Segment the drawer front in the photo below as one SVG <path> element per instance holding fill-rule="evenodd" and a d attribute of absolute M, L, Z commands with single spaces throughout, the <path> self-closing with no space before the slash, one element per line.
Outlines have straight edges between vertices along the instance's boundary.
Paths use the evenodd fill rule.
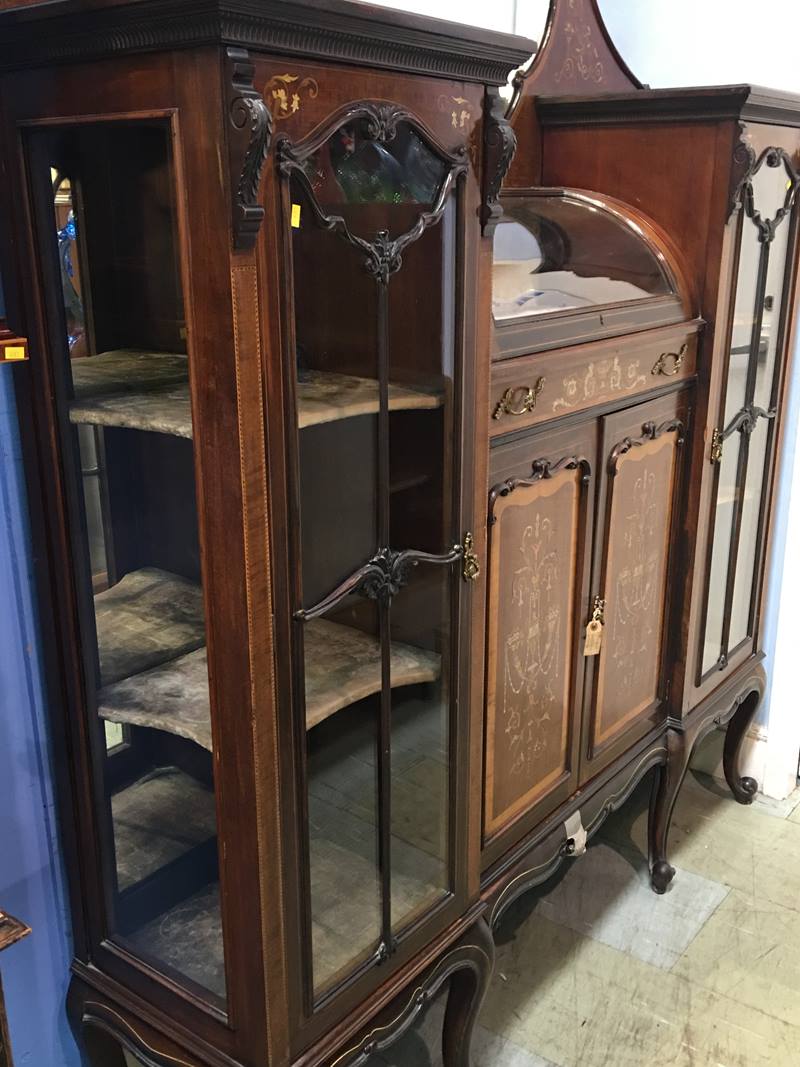
<path fill-rule="evenodd" d="M 490 435 L 494 437 L 602 404 L 628 399 L 693 376 L 695 372 L 699 321 L 640 333 L 625 338 L 577 346 L 510 360 L 493 365 L 490 392 Z"/>

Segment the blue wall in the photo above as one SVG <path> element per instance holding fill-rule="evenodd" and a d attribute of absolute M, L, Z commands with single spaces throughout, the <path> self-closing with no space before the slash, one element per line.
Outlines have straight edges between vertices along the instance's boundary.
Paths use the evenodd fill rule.
<path fill-rule="evenodd" d="M 41 668 L 38 655 L 38 637 L 26 502 L 12 374 L 26 372 L 25 366 L 0 365 L 0 907 L 30 924 L 32 935 L 0 955 L 0 961 L 15 1067 L 77 1067 L 81 1063 L 63 1011 L 71 952 L 65 885 L 59 855 Z"/>

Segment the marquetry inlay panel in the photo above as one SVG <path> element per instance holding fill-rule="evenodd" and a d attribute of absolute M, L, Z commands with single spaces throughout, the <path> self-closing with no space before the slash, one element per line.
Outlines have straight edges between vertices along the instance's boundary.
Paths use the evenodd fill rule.
<path fill-rule="evenodd" d="M 485 831 L 492 834 L 551 790 L 568 772 L 569 726 L 571 695 L 572 643 L 582 471 L 572 468 L 550 478 L 519 486 L 495 502 L 491 529 L 488 656 Z"/>
<path fill-rule="evenodd" d="M 668 552 L 676 463 L 677 429 L 627 451 L 615 460 L 609 490 L 608 544 L 604 588 L 605 606 L 605 630 L 599 659 L 593 746 L 602 745 L 654 704 L 657 698 L 666 590 Z"/>

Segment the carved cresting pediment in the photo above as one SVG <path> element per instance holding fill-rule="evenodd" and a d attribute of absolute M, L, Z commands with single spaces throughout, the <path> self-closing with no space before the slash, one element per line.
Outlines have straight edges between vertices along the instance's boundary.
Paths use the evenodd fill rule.
<path fill-rule="evenodd" d="M 227 50 L 229 69 L 228 127 L 227 133 L 232 219 L 232 239 L 234 251 L 246 251 L 253 248 L 264 216 L 264 208 L 257 202 L 262 171 L 268 154 L 272 137 L 273 120 L 260 92 L 253 87 L 254 67 L 246 50 L 229 46 Z"/>
<path fill-rule="evenodd" d="M 516 134 L 505 116 L 506 106 L 497 88 L 491 86 L 486 92 L 484 103 L 484 146 L 483 191 L 481 213 L 482 234 L 490 237 L 502 215 L 502 210 L 499 200 L 502 184 L 513 159 L 517 143 Z"/>
<path fill-rule="evenodd" d="M 512 114 L 522 96 L 577 95 L 612 92 L 626 92 L 647 88 L 631 71 L 616 48 L 605 25 L 596 0 L 551 0 L 541 46 L 529 67 L 518 74 L 513 83 L 514 94 L 507 113 Z"/>

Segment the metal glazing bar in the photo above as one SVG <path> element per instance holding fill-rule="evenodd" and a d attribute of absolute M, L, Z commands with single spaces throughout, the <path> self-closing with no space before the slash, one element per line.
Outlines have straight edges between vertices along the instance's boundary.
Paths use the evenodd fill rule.
<path fill-rule="evenodd" d="M 391 588 L 386 588 L 386 594 L 379 598 L 381 657 L 381 689 L 378 737 L 378 810 L 379 816 L 378 847 L 381 888 L 381 912 L 382 946 L 386 954 L 391 953 L 392 941 L 391 916 L 391 795 L 392 786 L 391 769 L 391 720 L 392 704 L 391 681 L 391 633 L 390 620 Z M 380 545 L 388 546 L 390 542 L 390 437 L 389 408 L 389 305 L 388 278 L 376 277 L 378 305 L 377 359 L 379 406 L 377 425 L 378 441 L 378 539 Z"/>

